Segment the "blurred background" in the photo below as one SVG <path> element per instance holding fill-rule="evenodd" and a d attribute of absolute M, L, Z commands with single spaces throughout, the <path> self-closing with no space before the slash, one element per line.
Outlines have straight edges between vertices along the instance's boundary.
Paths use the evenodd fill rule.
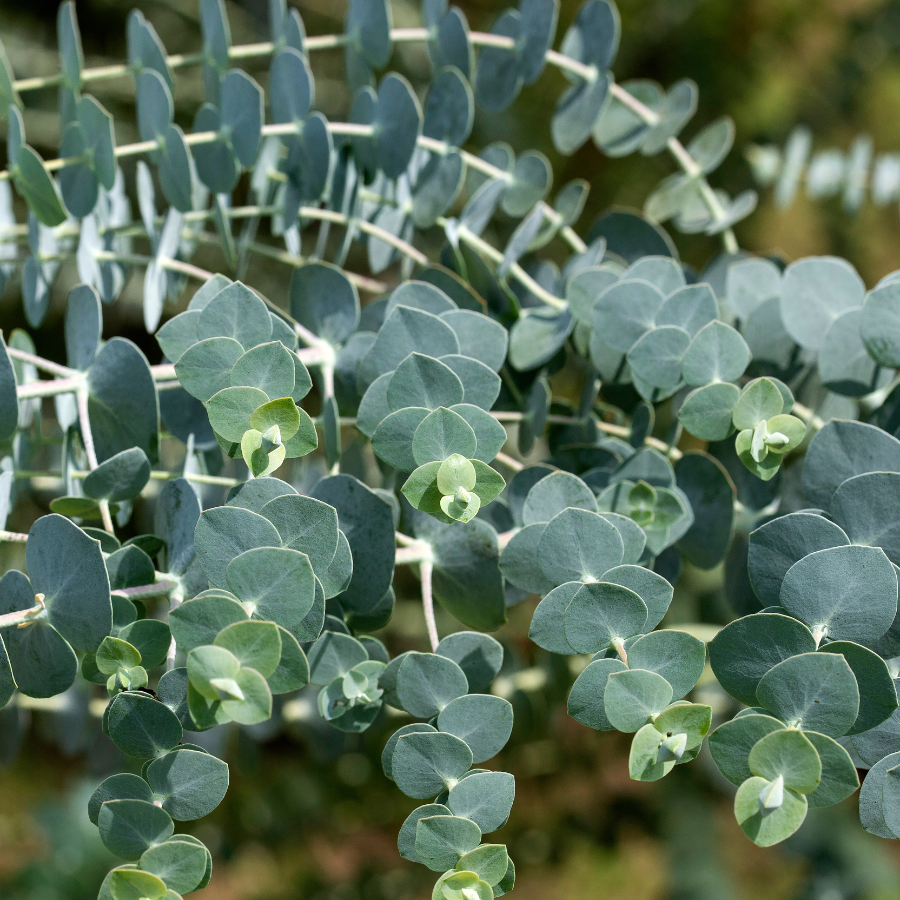
<path fill-rule="evenodd" d="M 869 836 L 859 826 L 855 797 L 835 809 L 815 811 L 796 836 L 775 850 L 758 850 L 744 838 L 733 820 L 731 791 L 705 757 L 653 785 L 627 779 L 628 736 L 590 732 L 565 716 L 565 697 L 573 676 L 564 662 L 539 652 L 525 637 L 534 602 L 524 602 L 498 636 L 507 649 L 507 673 L 497 687 L 517 708 L 514 737 L 495 765 L 515 773 L 518 793 L 511 820 L 493 839 L 506 842 L 517 865 L 518 900 L 600 896 L 614 900 L 750 900 L 895 900 L 900 894 L 900 844 Z M 650 77 L 666 85 L 688 76 L 700 85 L 699 110 L 686 135 L 725 112 L 737 122 L 736 148 L 711 181 L 733 195 L 755 184 L 744 153 L 752 144 L 783 144 L 796 123 L 810 126 L 814 148 L 848 149 L 859 134 L 870 134 L 876 153 L 900 151 L 900 0 L 620 0 L 623 32 L 616 78 Z M 212 849 L 216 867 L 207 896 L 220 900 L 404 900 L 431 896 L 431 874 L 397 856 L 397 829 L 414 804 L 381 775 L 380 751 L 396 723 L 387 717 L 361 737 L 343 735 L 318 722 L 311 695 L 300 695 L 285 712 L 285 725 L 216 732 L 214 751 L 225 754 L 232 767 L 232 786 L 222 807 L 192 828 Z M 112 862 L 86 815 L 86 800 L 102 776 L 127 765 L 87 711 L 87 697 L 74 690 L 56 711 L 9 709 L 0 720 L 0 893 L 3 900 L 79 900 L 92 897 Z M 738 227 L 739 244 L 754 252 L 797 256 L 835 253 L 855 264 L 868 285 L 900 265 L 900 221 L 896 202 L 847 214 L 839 200 L 810 200 L 801 193 L 787 209 L 776 209 L 770 190 L 762 190 L 758 212 Z M 503 115 L 477 115 L 471 149 L 502 138 L 519 151 L 534 147 L 548 154 L 556 170 L 556 186 L 579 176 L 593 185 L 580 230 L 610 205 L 638 207 L 672 165 L 667 155 L 607 160 L 590 143 L 569 159 L 556 154 L 549 139 L 549 113 L 565 83 L 557 71 L 549 71 Z M 88 66 L 124 60 L 126 13 L 136 4 L 154 25 L 170 53 L 195 52 L 201 47 L 196 0 L 77 0 L 77 9 Z M 55 0 L 1 0 L 0 34 L 17 77 L 56 73 Z M 668 622 L 724 622 L 732 615 L 723 598 L 723 572 L 685 571 Z M 425 646 L 413 577 L 401 570 L 395 619 L 380 635 L 393 653 Z M 342 119 L 348 106 L 341 52 L 324 52 L 314 58 L 318 106 L 331 118 Z M 160 353 L 141 327 L 140 279 L 134 277 L 125 296 L 106 313 L 105 333 L 130 336 L 157 362 Z M 54 156 L 59 138 L 55 90 L 28 95 L 28 138 L 45 157 Z M 135 140 L 132 82 L 126 79 L 97 83 L 95 93 L 116 117 L 118 143 Z M 235 44 L 266 40 L 266 0 L 226 0 Z M 290 0 L 300 11 L 310 35 L 341 31 L 344 0 Z M 73 269 L 58 280 L 47 328 L 36 334 L 39 352 L 55 358 L 65 295 L 77 277 Z M 198 69 L 177 74 L 177 119 L 186 126 L 203 98 Z M 505 5 L 498 0 L 457 0 L 473 29 L 488 30 Z M 392 65 L 423 85 L 429 64 L 422 46 L 397 47 Z M 720 248 L 712 239 L 675 236 L 683 258 L 699 268 Z M 287 271 L 263 265 L 247 278 L 275 299 L 287 295 Z M 25 325 L 15 282 L 0 301 L 3 329 Z M 420 25 L 418 4 L 393 0 L 395 26 Z M 714 684 L 701 684 L 699 692 L 723 714 L 729 709 Z M 577 0 L 562 0 L 559 36 L 577 12 Z M 201 249 L 196 262 L 211 269 L 222 265 L 216 249 Z M 250 60 L 247 70 L 264 75 L 266 62 Z"/>

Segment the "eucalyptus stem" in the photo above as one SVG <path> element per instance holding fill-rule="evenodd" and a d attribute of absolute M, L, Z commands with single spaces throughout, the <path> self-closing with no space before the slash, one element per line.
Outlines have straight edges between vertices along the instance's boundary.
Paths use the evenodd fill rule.
<path fill-rule="evenodd" d="M 188 473 L 153 470 L 150 474 L 150 479 L 165 481 L 183 478 L 188 481 L 200 484 L 229 487 L 235 487 L 243 483 L 241 480 L 223 476 L 216 476 L 199 473 Z M 86 477 L 90 472 L 76 470 L 71 472 L 72 477 L 79 479 Z"/>
<path fill-rule="evenodd" d="M 727 215 L 717 197 L 694 159 L 676 136 L 667 141 L 667 147 L 678 164 L 688 176 L 695 179 L 699 185 L 701 198 L 711 214 L 717 222 L 723 221 Z M 641 102 L 621 86 L 614 83 L 610 87 L 610 92 L 617 100 L 630 109 L 647 124 L 651 126 L 656 125 L 660 120 L 659 114 Z M 722 230 L 722 237 L 727 253 L 738 253 L 739 247 L 732 228 Z"/>
<path fill-rule="evenodd" d="M 239 479 L 223 476 L 217 476 L 198 473 L 187 473 L 174 471 L 152 470 L 149 476 L 151 480 L 166 481 L 182 478 L 191 482 L 208 485 L 228 487 L 235 487 L 245 482 Z M 63 479 L 63 474 L 55 472 L 31 471 L 15 470 L 15 479 Z M 0 531 L 0 540 L 27 540 L 27 534 L 18 535 L 14 533 Z M 90 470 L 71 470 L 68 475 L 75 479 L 82 480 L 90 474 Z"/>
<path fill-rule="evenodd" d="M 4 530 L 0 530 L 0 541 L 5 542 L 26 543 L 29 536 L 25 533 L 15 532 Z"/>
<path fill-rule="evenodd" d="M 247 249 L 261 256 L 281 262 L 296 268 L 306 265 L 309 260 L 302 256 L 293 254 L 274 246 L 255 241 L 246 244 Z M 378 295 L 387 291 L 391 288 L 387 283 L 345 270 L 344 274 L 359 290 Z M 221 240 L 216 236 L 204 231 L 192 233 L 194 237 L 204 242 L 219 244 Z"/>
<path fill-rule="evenodd" d="M 179 586 L 179 582 L 172 580 L 161 580 L 150 584 L 118 589 L 111 591 L 113 595 L 124 597 L 128 599 L 149 599 L 159 597 L 167 597 Z"/>
<path fill-rule="evenodd" d="M 408 539 L 412 542 L 395 550 L 395 565 L 408 565 L 419 564 L 427 560 L 431 560 L 431 548 L 428 543 L 420 540 L 412 539 Z M 406 537 L 398 534 L 398 540 L 402 537 Z"/>
<path fill-rule="evenodd" d="M 478 171 L 490 177 L 511 183 L 513 177 L 510 173 L 467 151 L 453 147 L 449 143 L 432 138 L 420 136 L 417 142 L 418 146 L 444 156 L 452 150 L 456 150 L 461 156 L 467 167 Z M 564 226 L 559 232 L 574 251 L 581 253 L 587 250 L 587 245 L 570 226 Z M 538 205 L 546 219 L 558 226 L 562 220 L 562 215 L 544 201 L 540 201 Z"/>
<path fill-rule="evenodd" d="M 83 387 L 76 390 L 76 401 L 80 430 L 89 466 L 92 471 L 99 467 L 89 418 L 88 397 L 87 390 Z M 108 500 L 103 499 L 98 501 L 104 528 L 110 534 L 114 536 L 115 532 L 110 512 Z"/>
<path fill-rule="evenodd" d="M 17 628 L 25 627 L 41 615 L 46 611 L 43 594 L 39 594 L 35 596 L 35 605 L 29 609 L 14 611 L 6 614 L 0 615 L 0 630 L 16 627 Z"/>
<path fill-rule="evenodd" d="M 84 376 L 80 374 L 69 378 L 30 382 L 24 385 L 17 386 L 17 398 L 21 400 L 35 398 L 52 397 L 60 394 L 77 392 L 84 382 Z"/>
<path fill-rule="evenodd" d="M 21 361 L 31 365 L 40 370 L 65 378 L 75 377 L 79 375 L 78 371 L 45 359 L 41 357 L 16 348 L 7 346 L 6 350 L 10 357 Z"/>
<path fill-rule="evenodd" d="M 300 217 L 317 220 L 328 221 L 343 225 L 352 225 L 362 231 L 385 242 L 413 260 L 416 264 L 423 267 L 428 265 L 430 261 L 426 255 L 408 243 L 379 227 L 363 219 L 357 219 L 335 211 L 313 207 L 300 207 L 298 212 Z"/>
<path fill-rule="evenodd" d="M 167 381 L 177 378 L 174 364 L 169 363 L 151 366 L 151 373 L 155 381 Z"/>
<path fill-rule="evenodd" d="M 432 652 L 436 652 L 439 642 L 439 637 L 436 623 L 432 590 L 433 562 L 429 559 L 420 563 L 421 590 L 424 615 Z"/>
<path fill-rule="evenodd" d="M 423 610 L 432 651 L 436 651 L 439 641 L 439 637 L 435 617 L 432 585 L 434 566 L 431 548 L 427 542 L 413 539 L 396 531 L 395 535 L 398 543 L 406 544 L 395 551 L 395 565 L 409 565 L 418 564 L 420 569 L 421 589 Z"/>
<path fill-rule="evenodd" d="M 649 435 L 645 440 L 646 445 L 655 448 L 675 461 L 679 459 L 684 455 L 678 448 Z M 631 433 L 629 428 L 594 419 L 594 424 L 597 429 L 610 435 L 627 439 Z M 514 411 L 493 411 L 489 413 L 500 423 L 518 423 L 525 417 L 525 413 Z M 567 416 L 556 414 L 551 414 L 546 417 L 547 424 L 574 425 L 583 424 L 587 420 L 583 417 Z"/>
<path fill-rule="evenodd" d="M 505 466 L 515 472 L 521 471 L 525 468 L 524 464 L 510 456 L 502 452 L 498 452 L 495 457 L 495 461 Z"/>
<path fill-rule="evenodd" d="M 817 432 L 825 426 L 825 421 L 809 408 L 802 404 L 795 402 L 792 409 L 792 413 L 802 420 L 810 432 Z"/>
<path fill-rule="evenodd" d="M 170 614 L 180 606 L 184 600 L 184 592 L 182 587 L 179 583 L 178 587 L 171 592 L 170 597 L 169 612 Z M 167 653 L 166 662 L 166 670 L 170 671 L 175 668 L 175 662 L 177 650 L 177 643 L 173 634 Z"/>
<path fill-rule="evenodd" d="M 525 272 L 517 262 L 510 266 L 509 271 L 519 282 L 547 305 L 561 311 L 568 308 L 566 301 L 552 294 Z M 458 234 L 460 239 L 498 264 L 503 262 L 504 257 L 502 253 L 464 226 L 458 226 Z M 444 219 L 440 224 L 447 224 Z"/>
<path fill-rule="evenodd" d="M 117 262 L 135 265 L 148 265 L 155 261 L 161 268 L 182 273 L 188 276 L 205 282 L 211 279 L 215 273 L 176 259 L 136 254 L 118 254 L 107 251 L 94 251 L 95 258 L 100 261 Z"/>

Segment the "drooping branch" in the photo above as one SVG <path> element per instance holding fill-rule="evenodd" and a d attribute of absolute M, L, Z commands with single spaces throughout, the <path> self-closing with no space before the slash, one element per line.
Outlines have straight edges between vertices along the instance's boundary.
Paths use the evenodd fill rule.
<path fill-rule="evenodd" d="M 724 222 L 727 214 L 699 166 L 678 138 L 674 136 L 667 141 L 667 149 L 683 171 L 697 182 L 701 199 L 716 222 Z M 598 69 L 549 48 L 544 55 L 547 64 L 585 81 L 593 82 L 599 75 Z M 610 93 L 616 100 L 626 106 L 646 124 L 652 127 L 660 121 L 659 114 L 636 98 L 614 81 L 610 86 Z M 84 70 L 81 76 L 83 83 L 131 76 L 134 70 L 128 65 L 119 64 Z M 269 41 L 246 45 L 237 45 L 229 49 L 229 59 L 267 58 L 275 51 L 275 45 Z M 473 46 L 514 49 L 515 39 L 501 35 L 478 32 L 468 32 L 468 39 Z M 343 48 L 349 39 L 344 35 L 333 34 L 307 38 L 305 45 L 307 52 Z M 428 28 L 396 28 L 390 30 L 390 38 L 393 43 L 426 42 L 432 37 Z M 57 85 L 63 80 L 61 75 L 18 80 L 13 86 L 19 93 Z M 205 58 L 204 54 L 180 54 L 167 57 L 168 66 L 174 69 L 203 64 Z M 739 249 L 732 228 L 722 230 L 722 238 L 727 252 L 734 253 Z M 205 133 L 186 135 L 188 144 L 201 143 L 208 139 Z M 155 149 L 155 142 L 144 142 L 145 147 L 130 152 L 141 153 Z M 573 231 L 564 229 L 566 240 L 572 243 Z M 62 167 L 61 161 L 53 161 L 57 167 Z M 283 128 L 286 126 L 265 126 L 269 128 Z"/>

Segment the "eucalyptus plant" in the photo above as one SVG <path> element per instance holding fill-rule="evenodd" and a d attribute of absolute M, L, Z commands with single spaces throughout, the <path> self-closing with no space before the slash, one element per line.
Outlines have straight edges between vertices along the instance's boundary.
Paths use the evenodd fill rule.
<path fill-rule="evenodd" d="M 615 82 L 619 14 L 609 0 L 586 0 L 558 44 L 556 0 L 526 0 L 501 15 L 490 34 L 471 32 L 461 9 L 425 0 L 420 28 L 393 29 L 387 0 L 351 0 L 344 34 L 308 37 L 298 12 L 271 0 L 269 42 L 233 46 L 222 0 L 201 0 L 202 52 L 170 57 L 141 12 L 129 15 L 127 64 L 86 68 L 72 2 L 58 9 L 59 76 L 17 79 L 0 51 L 0 107 L 6 120 L 8 169 L 0 174 L 0 274 L 20 290 L 29 326 L 42 326 L 60 270 L 78 269 L 64 312 L 65 364 L 38 356 L 29 331 L 10 331 L 0 354 L 0 522 L 21 521 L 27 496 L 46 511 L 23 531 L 0 531 L 28 572 L 9 569 L 0 583 L 0 723 L 14 731 L 20 707 L 89 687 L 105 733 L 134 764 L 97 787 L 87 811 L 106 847 L 122 860 L 100 887 L 101 900 L 171 900 L 208 884 L 213 861 L 204 844 L 174 827 L 212 812 L 228 791 L 229 765 L 204 748 L 203 732 L 226 725 L 261 726 L 312 691 L 318 715 L 333 728 L 357 734 L 385 720 L 385 706 L 404 722 L 384 745 L 383 773 L 416 802 L 398 835 L 399 854 L 436 872 L 435 900 L 488 900 L 513 890 L 516 869 L 504 845 L 490 841 L 511 815 L 514 777 L 488 765 L 511 739 L 514 709 L 497 685 L 514 676 L 495 637 L 510 607 L 538 594 L 528 637 L 541 651 L 570 658 L 569 715 L 589 728 L 631 733 L 630 777 L 654 782 L 697 757 L 704 745 L 735 791 L 734 815 L 750 840 L 767 847 L 794 833 L 810 809 L 840 802 L 859 788 L 862 826 L 885 839 L 900 836 L 898 516 L 900 505 L 900 272 L 868 290 L 849 262 L 825 256 L 785 263 L 741 252 L 731 227 L 754 209 L 753 192 L 731 198 L 707 182 L 735 140 L 730 119 L 715 120 L 681 142 L 698 102 L 694 83 Z M 607 156 L 669 152 L 679 169 L 650 192 L 644 214 L 612 209 L 578 235 L 588 184 L 574 180 L 551 195 L 552 170 L 545 155 L 500 144 L 467 151 L 475 110 L 501 112 L 550 65 L 570 80 L 549 124 L 556 150 L 569 155 L 590 140 Z M 683 561 L 705 570 L 725 564 L 736 619 L 718 630 L 673 621 L 669 609 Z M 416 570 L 429 644 L 393 657 L 375 633 L 392 619 L 396 566 Z M 143 278 L 143 321 L 158 343 L 152 362 L 128 339 L 102 337 L 104 313 L 134 277 Z M 312 58 L 324 51 L 342 52 L 353 100 L 345 123 L 316 112 Z M 27 142 L 30 92 L 57 86 L 62 132 L 58 159 L 44 161 Z M 140 142 L 117 145 L 112 115 L 88 92 L 95 81 L 133 80 Z M 686 234 L 721 235 L 723 250 L 701 274 L 681 262 L 662 222 Z M 201 66 L 205 98 L 187 132 L 173 120 L 177 71 Z M 426 43 L 433 79 L 417 88 L 388 68 L 396 42 Z M 281 294 L 271 299 L 242 281 L 254 256 L 284 267 Z M 219 248 L 222 272 L 204 270 L 189 260 L 204 245 Z M 465 629 L 438 634 L 435 600 Z M 701 679 L 722 691 L 716 710 L 693 690 Z M 153 509 L 153 530 L 141 533 L 135 509 Z M 348 267 L 364 254 L 368 272 Z"/>

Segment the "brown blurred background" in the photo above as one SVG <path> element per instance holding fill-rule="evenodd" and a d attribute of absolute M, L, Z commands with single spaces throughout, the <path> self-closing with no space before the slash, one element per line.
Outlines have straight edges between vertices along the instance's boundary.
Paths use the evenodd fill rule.
<path fill-rule="evenodd" d="M 523 900 L 603 897 L 612 900 L 752 900 L 893 900 L 900 895 L 900 848 L 862 832 L 853 798 L 836 809 L 815 812 L 795 837 L 777 849 L 760 851 L 743 838 L 731 815 L 731 794 L 705 755 L 653 786 L 627 780 L 627 736 L 592 733 L 565 716 L 565 696 L 572 676 L 562 661 L 540 654 L 525 638 L 533 604 L 526 600 L 499 636 L 507 648 L 507 676 L 501 687 L 516 706 L 516 729 L 509 747 L 494 764 L 516 774 L 518 794 L 511 822 L 491 839 L 508 843 L 519 872 L 515 896 Z M 616 78 L 693 79 L 700 85 L 700 108 L 686 135 L 725 112 L 737 121 L 736 148 L 712 181 L 735 194 L 753 183 L 743 152 L 751 143 L 782 143 L 795 123 L 811 127 L 816 148 L 847 148 L 858 133 L 871 134 L 876 152 L 900 151 L 900 0 L 620 0 L 623 34 Z M 232 767 L 232 787 L 220 809 L 189 829 L 210 844 L 216 868 L 207 896 L 220 900 L 401 900 L 430 897 L 431 874 L 397 857 L 396 830 L 413 806 L 380 773 L 380 749 L 397 722 L 385 720 L 361 738 L 341 735 L 318 723 L 306 697 L 291 706 L 288 724 L 219 735 Z M 31 727 L 13 762 L 17 731 L 0 731 L 0 898 L 4 900 L 79 900 L 92 897 L 111 862 L 86 816 L 86 799 L 102 776 L 125 764 L 74 696 L 69 715 L 23 712 Z M 777 210 L 764 190 L 758 211 L 737 229 L 741 245 L 753 251 L 796 256 L 833 253 L 848 257 L 869 284 L 900 265 L 900 220 L 896 203 L 879 210 L 868 202 L 852 217 L 837 200 L 813 202 L 800 196 L 788 210 Z M 590 144 L 568 159 L 555 154 L 549 139 L 549 113 L 565 81 L 549 70 L 505 115 L 477 115 L 472 149 L 502 138 L 519 150 L 541 148 L 554 162 L 557 186 L 578 176 L 593 184 L 581 230 L 609 205 L 638 206 L 673 165 L 666 155 L 607 160 Z M 136 4 L 154 24 L 169 53 L 196 52 L 201 45 L 195 0 L 78 0 L 77 7 L 88 66 L 124 60 L 126 12 Z M 17 77 L 56 73 L 55 0 L 3 0 L 0 4 L 0 33 Z M 679 585 L 671 621 L 724 621 L 729 614 L 721 595 L 722 572 L 687 572 Z M 425 646 L 414 580 L 400 572 L 398 613 L 381 636 L 393 652 Z M 314 56 L 318 105 L 330 118 L 343 119 L 348 104 L 340 51 Z M 134 278 L 116 308 L 106 308 L 105 335 L 127 334 L 158 361 L 158 351 L 140 327 L 140 278 Z M 28 138 L 46 157 L 54 156 L 59 137 L 54 89 L 28 96 Z M 136 140 L 131 80 L 99 82 L 92 90 L 115 116 L 119 143 Z M 267 40 L 265 0 L 228 0 L 227 5 L 235 44 Z M 311 35 L 341 30 L 343 0 L 308 0 L 296 4 Z M 177 118 L 187 126 L 203 95 L 199 71 L 186 69 L 177 73 Z M 39 347 L 50 355 L 59 345 L 58 329 L 67 290 L 78 276 L 64 269 Z M 391 62 L 421 87 L 429 71 L 423 47 L 403 45 Z M 498 0 L 461 0 L 472 29 L 487 30 L 504 6 Z M 286 296 L 288 271 L 270 265 L 251 272 L 248 279 L 275 298 Z M 710 238 L 675 238 L 685 259 L 700 267 L 720 246 Z M 3 328 L 24 324 L 17 283 L 0 300 Z M 394 0 L 394 25 L 420 25 L 418 5 Z M 562 0 L 559 36 L 577 12 L 576 0 Z M 196 261 L 210 269 L 222 265 L 216 250 L 203 248 Z M 720 712 L 728 712 L 724 698 L 710 684 L 700 689 Z M 264 79 L 266 61 L 249 61 L 246 68 Z"/>

